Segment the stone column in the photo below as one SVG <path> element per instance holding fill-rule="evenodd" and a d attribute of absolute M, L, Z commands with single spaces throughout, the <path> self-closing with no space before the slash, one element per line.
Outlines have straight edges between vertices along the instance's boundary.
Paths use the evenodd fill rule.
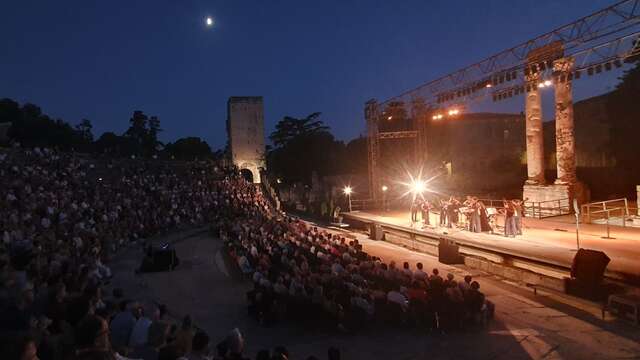
<path fill-rule="evenodd" d="M 555 83 L 555 111 L 556 145 L 557 175 L 556 184 L 569 184 L 571 185 L 576 183 L 576 167 L 575 148 L 574 125 L 573 107 L 572 98 L 572 85 L 571 81 L 567 81 Z M 554 62 L 554 73 L 566 77 L 573 69 L 574 59 L 569 57 L 559 59 Z"/>
<path fill-rule="evenodd" d="M 640 216 L 640 185 L 638 185 L 636 186 L 637 196 L 637 215 Z"/>
<path fill-rule="evenodd" d="M 544 172 L 545 168 L 544 163 L 544 149 L 541 102 L 538 86 L 540 78 L 539 72 L 526 76 L 527 84 L 531 85 L 531 90 L 526 93 L 525 102 L 526 130 L 527 173 L 528 177 L 526 184 L 533 185 L 541 185 L 545 183 Z"/>

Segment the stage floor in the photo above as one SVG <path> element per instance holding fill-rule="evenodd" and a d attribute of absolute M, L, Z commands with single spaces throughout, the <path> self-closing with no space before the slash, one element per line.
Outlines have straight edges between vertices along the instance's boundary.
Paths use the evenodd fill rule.
<path fill-rule="evenodd" d="M 576 250 L 576 230 L 573 215 L 555 218 L 541 219 L 527 218 L 523 219 L 523 235 L 512 238 L 508 238 L 500 234 L 480 233 L 473 233 L 460 228 L 442 228 L 433 226 L 423 227 L 421 223 L 411 227 L 410 211 L 391 211 L 356 211 L 345 214 L 346 216 L 404 227 L 410 230 L 428 233 L 441 234 L 446 231 L 448 235 L 471 244 L 475 244 L 489 248 L 530 255 L 532 258 L 545 259 L 570 266 Z M 606 234 L 606 226 L 594 224 L 580 224 L 580 247 L 603 251 L 612 259 L 607 270 L 640 277 L 640 228 L 610 226 L 610 236 L 614 239 L 602 239 Z M 435 214 L 430 215 L 430 224 L 438 224 L 438 216 Z M 499 219 L 498 224 L 503 224 Z"/>

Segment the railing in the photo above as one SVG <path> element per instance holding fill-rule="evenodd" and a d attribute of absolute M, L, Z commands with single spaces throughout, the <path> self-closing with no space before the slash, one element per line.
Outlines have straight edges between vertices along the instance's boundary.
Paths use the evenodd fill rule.
<path fill-rule="evenodd" d="M 382 200 L 364 199 L 351 199 L 351 210 L 354 211 L 359 211 L 371 209 L 382 208 L 383 204 Z M 348 211 L 348 209 L 344 210 Z"/>
<path fill-rule="evenodd" d="M 272 203 L 276 209 L 276 210 L 280 211 L 281 209 L 281 205 L 278 194 L 271 184 L 270 180 L 268 176 L 265 172 L 261 171 L 260 174 L 261 181 L 263 188 L 272 202 Z"/>
<path fill-rule="evenodd" d="M 570 203 L 569 198 L 562 198 L 560 199 L 550 200 L 537 202 L 531 201 L 526 201 L 524 204 L 524 209 L 526 216 L 540 219 L 547 217 L 559 216 L 569 214 L 572 212 Z"/>
<path fill-rule="evenodd" d="M 581 208 L 583 223 L 605 222 L 608 226 L 613 219 L 617 225 L 619 219 L 622 226 L 626 226 L 627 219 L 629 219 L 637 213 L 637 209 L 628 206 L 628 200 L 624 198 L 610 200 L 583 204 Z"/>

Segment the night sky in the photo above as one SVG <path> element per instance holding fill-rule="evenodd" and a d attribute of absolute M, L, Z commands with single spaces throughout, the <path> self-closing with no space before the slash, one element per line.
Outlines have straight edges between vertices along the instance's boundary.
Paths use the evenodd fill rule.
<path fill-rule="evenodd" d="M 201 136 L 217 149 L 225 143 L 226 102 L 229 96 L 264 96 L 266 129 L 269 133 L 277 121 L 286 115 L 302 117 L 318 110 L 339 139 L 351 139 L 364 132 L 363 105 L 370 97 L 382 100 L 515 45 L 611 4 L 614 0 L 424 1 L 383 1 L 321 0 L 313 1 L 241 0 L 209 1 L 167 0 L 131 1 L 54 1 L 16 0 L 0 4 L 0 96 L 40 105 L 45 113 L 75 123 L 86 117 L 93 122 L 96 137 L 105 131 L 123 132 L 134 109 L 160 118 L 164 132 L 160 139 L 169 142 L 184 136 Z M 615 76 L 610 74 L 594 80 L 585 80 L 575 91 L 577 99 L 608 91 L 615 83 Z M 524 108 L 520 97 L 481 110 L 518 112 Z M 212 16 L 217 24 L 209 30 L 205 27 L 205 16 Z"/>

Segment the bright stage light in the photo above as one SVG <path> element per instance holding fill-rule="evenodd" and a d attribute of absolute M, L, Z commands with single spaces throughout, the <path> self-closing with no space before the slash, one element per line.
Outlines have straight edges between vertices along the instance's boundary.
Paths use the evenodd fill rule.
<path fill-rule="evenodd" d="M 431 117 L 433 118 L 431 119 L 435 120 L 439 120 L 443 118 L 443 115 L 441 114 L 437 114 Z"/>
<path fill-rule="evenodd" d="M 544 82 L 544 86 L 548 87 L 552 85 L 552 82 L 549 80 L 545 80 Z"/>
<path fill-rule="evenodd" d="M 411 187 L 412 192 L 416 193 L 414 194 L 419 194 L 423 193 L 426 189 L 426 186 L 424 181 L 417 179 L 412 182 Z"/>
<path fill-rule="evenodd" d="M 207 26 L 208 27 L 212 27 L 214 23 L 214 21 L 212 17 L 207 17 L 205 21 L 205 22 Z"/>
<path fill-rule="evenodd" d="M 344 186 L 343 193 L 346 195 L 350 195 L 352 192 L 352 188 L 350 186 L 346 186 L 345 188 Z"/>
<path fill-rule="evenodd" d="M 491 88 L 492 86 L 492 84 L 490 83 L 488 83 L 484 86 L 487 88 Z"/>
<path fill-rule="evenodd" d="M 389 188 L 385 185 L 383 185 L 381 189 L 382 189 L 383 192 L 386 192 L 388 189 Z"/>
<path fill-rule="evenodd" d="M 458 115 L 460 111 L 457 109 L 452 109 L 448 111 L 448 114 L 449 116 Z"/>
<path fill-rule="evenodd" d="M 544 88 L 545 86 L 546 85 L 542 82 L 538 84 L 538 88 Z"/>
<path fill-rule="evenodd" d="M 388 118 L 388 120 L 392 120 L 392 116 L 388 116 L 387 120 Z"/>

